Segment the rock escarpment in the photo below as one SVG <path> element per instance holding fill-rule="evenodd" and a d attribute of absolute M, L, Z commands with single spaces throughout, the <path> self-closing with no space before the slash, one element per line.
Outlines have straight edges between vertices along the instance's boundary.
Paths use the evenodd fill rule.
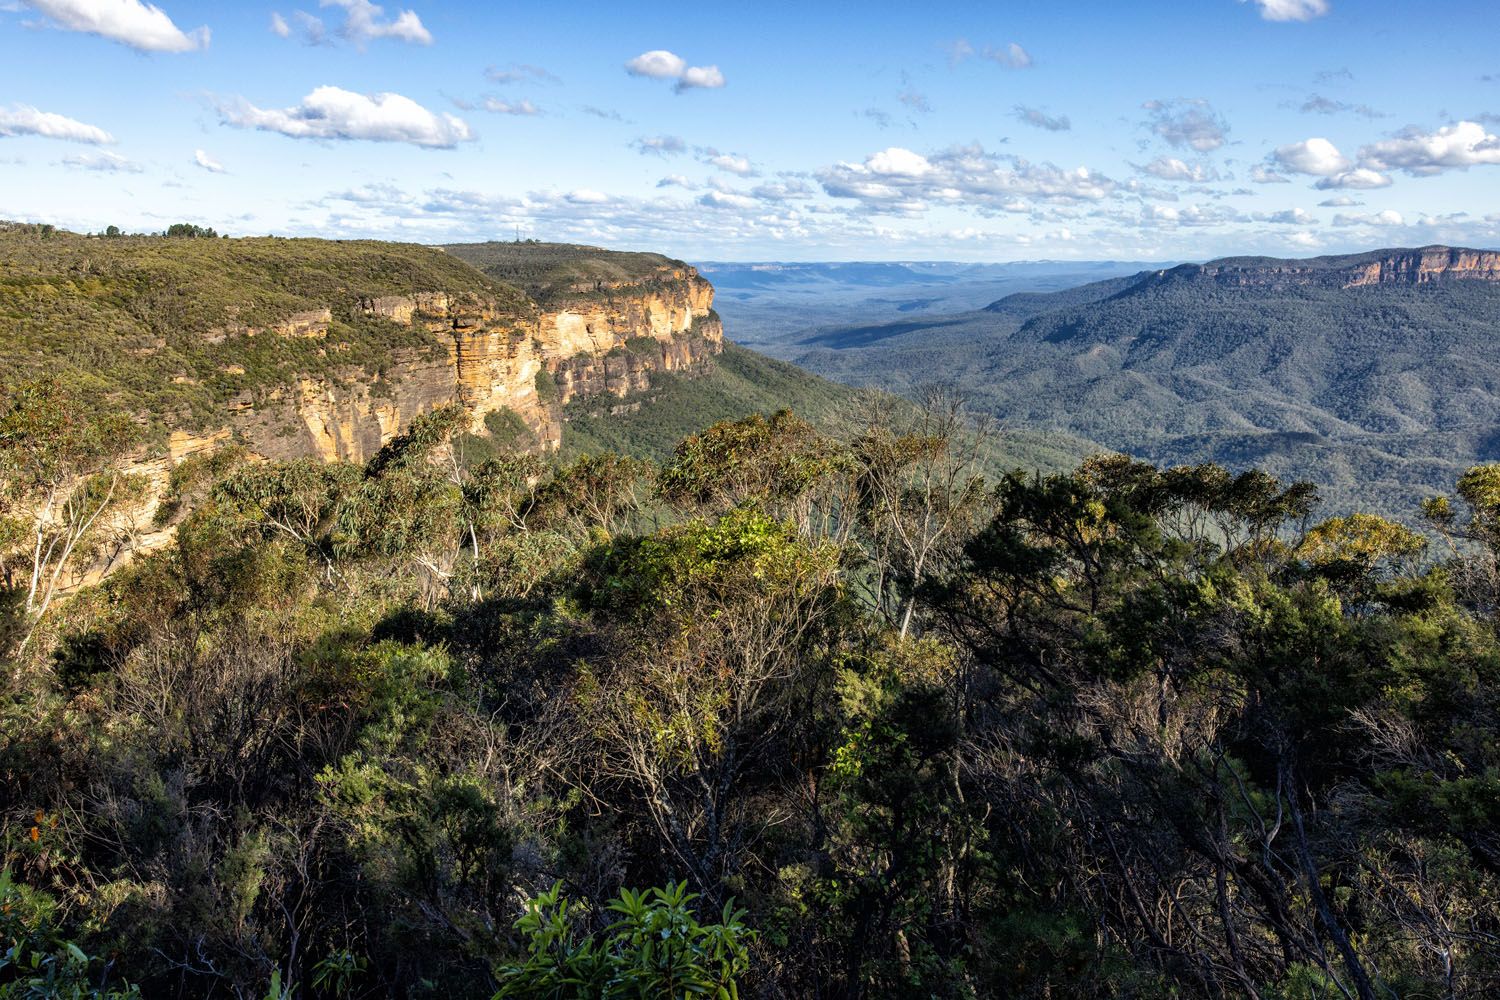
<path fill-rule="evenodd" d="M 1162 278 L 1209 279 L 1222 286 L 1282 288 L 1296 287 L 1347 288 L 1380 285 L 1413 285 L 1470 280 L 1500 282 L 1500 252 L 1436 246 L 1422 248 L 1386 250 L 1366 254 L 1296 260 L 1278 260 L 1266 258 L 1229 258 L 1200 265 L 1184 265 L 1158 274 Z"/>
<path fill-rule="evenodd" d="M 647 388 L 653 372 L 698 372 L 722 349 L 723 329 L 712 308 L 713 288 L 686 265 L 644 281 L 570 289 L 520 310 L 474 294 L 456 295 L 434 291 L 359 299 L 354 308 L 360 316 L 426 332 L 434 348 L 401 352 L 389 369 L 375 373 L 352 372 L 306 377 L 258 396 L 247 392 L 232 404 L 231 426 L 254 453 L 279 459 L 311 455 L 327 460 L 364 461 L 423 412 L 457 402 L 469 412 L 474 433 L 485 433 L 485 417 L 506 409 L 521 419 L 542 451 L 558 447 L 564 420 L 562 407 L 576 399 L 607 395 L 621 397 Z M 310 336 L 306 315 L 287 318 L 288 336 Z"/>

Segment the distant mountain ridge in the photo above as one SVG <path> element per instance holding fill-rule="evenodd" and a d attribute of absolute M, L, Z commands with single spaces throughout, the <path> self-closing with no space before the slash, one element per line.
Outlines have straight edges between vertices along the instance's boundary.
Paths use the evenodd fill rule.
<path fill-rule="evenodd" d="M 1065 432 L 1163 463 L 1217 461 L 1238 467 L 1252 465 L 1325 484 L 1331 507 L 1409 513 L 1423 496 L 1445 488 L 1468 465 L 1500 456 L 1500 252 L 1472 248 L 1426 247 L 1297 260 L 1240 257 L 1150 271 L 1055 292 L 1006 296 L 975 312 L 817 331 L 791 359 L 823 375 L 908 392 L 920 381 L 952 382 L 1010 427 Z"/>
<path fill-rule="evenodd" d="M 1352 288 L 1372 285 L 1417 284 L 1458 280 L 1500 281 L 1500 252 L 1434 245 L 1420 248 L 1379 250 L 1360 254 L 1328 256 L 1299 260 L 1253 257 L 1220 258 L 1203 264 L 1185 264 L 1157 274 L 1163 281 L 1175 278 L 1209 278 L 1221 284 L 1243 287 L 1269 287 L 1310 286 Z"/>

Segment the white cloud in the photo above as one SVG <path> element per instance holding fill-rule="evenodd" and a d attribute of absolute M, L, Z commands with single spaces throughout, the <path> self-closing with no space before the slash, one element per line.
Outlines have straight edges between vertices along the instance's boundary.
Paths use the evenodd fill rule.
<path fill-rule="evenodd" d="M 63 158 L 62 163 L 68 167 L 98 172 L 119 173 L 140 173 L 144 168 L 123 156 L 107 151 L 94 153 L 79 154 Z"/>
<path fill-rule="evenodd" d="M 226 168 L 219 162 L 202 149 L 196 149 L 194 156 L 194 161 L 197 166 L 211 173 L 227 173 Z"/>
<path fill-rule="evenodd" d="M 591 189 L 575 189 L 564 196 L 567 202 L 578 205 L 596 205 L 608 203 L 610 199 L 608 195 Z"/>
<path fill-rule="evenodd" d="M 716 89 L 724 87 L 726 82 L 724 75 L 715 64 L 704 67 L 689 67 L 683 72 L 676 85 L 676 90 L 681 91 L 688 89 Z"/>
<path fill-rule="evenodd" d="M 1230 126 L 1206 101 L 1199 99 L 1179 99 L 1167 101 L 1155 100 L 1146 102 L 1142 107 L 1151 114 L 1146 124 L 1153 133 L 1175 148 L 1190 148 L 1200 153 L 1207 153 L 1225 145 Z"/>
<path fill-rule="evenodd" d="M 1351 189 L 1366 190 L 1386 187 L 1392 185 L 1392 178 L 1373 169 L 1361 167 L 1320 179 L 1314 186 L 1319 189 L 1324 190 Z"/>
<path fill-rule="evenodd" d="M 1144 166 L 1139 168 L 1142 172 L 1163 180 L 1202 183 L 1220 180 L 1220 176 L 1217 170 L 1210 165 L 1201 163 L 1189 164 L 1181 159 L 1169 157 L 1159 157 Z"/>
<path fill-rule="evenodd" d="M 1300 207 L 1256 216 L 1258 220 L 1280 225 L 1307 225 L 1316 221 L 1312 215 Z"/>
<path fill-rule="evenodd" d="M 896 146 L 874 153 L 861 164 L 839 163 L 818 173 L 817 177 L 825 192 L 832 197 L 857 200 L 866 210 L 883 213 L 914 214 L 924 211 L 930 202 L 969 206 L 982 213 L 1010 212 L 1019 198 L 1067 204 L 1097 201 L 1108 197 L 1119 188 L 1114 180 L 1083 167 L 1067 170 L 1048 164 L 1036 164 L 1017 157 L 991 154 L 978 145 L 953 147 L 927 156 Z"/>
<path fill-rule="evenodd" d="M 105 144 L 114 142 L 114 137 L 104 130 L 55 113 L 44 112 L 28 105 L 16 105 L 9 108 L 0 108 L 0 137 L 11 137 L 27 135 L 92 144 Z"/>
<path fill-rule="evenodd" d="M 1321 207 L 1354 207 L 1363 204 L 1350 196 L 1340 195 L 1326 199 L 1318 204 Z"/>
<path fill-rule="evenodd" d="M 191 32 L 183 32 L 162 9 L 140 0 L 24 0 L 25 5 L 45 16 L 62 29 L 95 35 L 119 42 L 143 52 L 168 52 L 177 53 L 206 48 L 211 40 L 208 27 L 200 27 Z"/>
<path fill-rule="evenodd" d="M 697 188 L 688 178 L 682 175 L 669 175 L 662 178 L 657 182 L 656 187 L 661 188 L 678 187 L 689 190 Z"/>
<path fill-rule="evenodd" d="M 758 202 L 753 198 L 743 194 L 715 191 L 709 191 L 699 198 L 699 203 L 709 207 L 720 208 L 747 209 L 756 207 Z"/>
<path fill-rule="evenodd" d="M 652 50 L 633 58 L 626 63 L 627 72 L 632 75 L 660 79 L 675 79 L 681 76 L 687 67 L 686 61 L 672 52 L 665 50 Z"/>
<path fill-rule="evenodd" d="M 1353 165 L 1327 138 L 1315 137 L 1301 142 L 1280 146 L 1273 153 L 1271 159 L 1281 169 L 1296 173 L 1325 177 L 1339 174 L 1349 169 Z"/>
<path fill-rule="evenodd" d="M 1405 221 L 1401 213 L 1393 210 L 1385 210 L 1377 213 L 1364 215 L 1354 215 L 1338 214 L 1334 216 L 1333 224 L 1340 227 L 1359 226 L 1391 227 L 1404 225 Z"/>
<path fill-rule="evenodd" d="M 483 102 L 483 109 L 493 113 L 518 116 L 533 116 L 541 114 L 541 109 L 529 100 L 507 101 L 492 97 L 486 97 Z"/>
<path fill-rule="evenodd" d="M 1464 169 L 1477 165 L 1500 165 L 1500 137 L 1488 132 L 1481 123 L 1465 120 L 1429 133 L 1413 128 L 1405 130 L 1391 139 L 1362 147 L 1360 153 L 1361 163 L 1377 170 L 1401 170 L 1416 176 L 1434 175 L 1449 169 Z"/>
<path fill-rule="evenodd" d="M 1245 221 L 1244 217 L 1230 207 L 1221 205 L 1211 206 L 1188 205 L 1180 208 L 1168 205 L 1145 205 L 1141 212 L 1141 222 L 1148 225 L 1160 225 L 1190 227 L 1210 227 Z"/>
<path fill-rule="evenodd" d="M 932 166 L 926 157 L 907 149 L 899 147 L 890 147 L 870 156 L 866 162 L 867 169 L 876 175 L 885 176 L 919 177 L 931 172 Z"/>
<path fill-rule="evenodd" d="M 689 89 L 716 89 L 725 86 L 725 77 L 716 65 L 704 66 L 689 66 L 685 59 L 668 50 L 651 50 L 628 60 L 624 67 L 630 75 L 656 79 L 668 79 L 677 81 L 674 88 L 679 93 Z"/>
<path fill-rule="evenodd" d="M 1308 21 L 1328 14 L 1330 10 L 1329 0 L 1254 0 L 1265 20 L 1282 22 L 1289 21 Z"/>
<path fill-rule="evenodd" d="M 315 88 L 297 107 L 282 109 L 261 109 L 243 100 L 219 107 L 223 120 L 232 126 L 276 132 L 294 138 L 360 140 L 402 142 L 429 148 L 451 148 L 474 137 L 469 127 L 462 119 L 450 114 L 435 114 L 407 97 L 392 93 L 365 95 L 330 86 Z"/>
<path fill-rule="evenodd" d="M 755 173 L 753 166 L 746 157 L 727 154 L 717 154 L 709 157 L 707 162 L 718 169 L 739 176 L 749 176 Z"/>
<path fill-rule="evenodd" d="M 291 33 L 291 29 L 284 17 L 279 12 L 272 12 L 270 16 L 270 31 L 277 36 L 284 39 L 289 37 Z"/>
<path fill-rule="evenodd" d="M 434 39 L 413 10 L 401 10 L 393 20 L 383 20 L 383 7 L 366 0 L 320 0 L 320 7 L 341 7 L 345 12 L 345 19 L 338 32 L 342 37 L 361 47 L 372 40 L 386 38 L 422 45 L 431 45 Z"/>

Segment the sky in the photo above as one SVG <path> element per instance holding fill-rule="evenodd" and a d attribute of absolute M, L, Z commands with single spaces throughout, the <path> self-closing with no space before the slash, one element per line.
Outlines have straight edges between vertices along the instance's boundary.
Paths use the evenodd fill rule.
<path fill-rule="evenodd" d="M 1495 0 L 1083 0 L 945 2 L 465 3 L 413 0 L 413 7 L 360 0 L 248 3 L 219 0 L 0 0 L 0 217 L 85 230 L 155 231 L 182 220 L 236 235 L 366 237 L 427 242 L 530 238 L 659 251 L 691 260 L 1193 260 L 1235 254 L 1300 256 L 1432 243 L 1500 247 L 1500 19 Z"/>

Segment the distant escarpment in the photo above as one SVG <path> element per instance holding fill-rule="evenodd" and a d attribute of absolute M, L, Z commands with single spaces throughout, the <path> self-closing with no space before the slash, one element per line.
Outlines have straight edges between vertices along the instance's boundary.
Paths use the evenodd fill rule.
<path fill-rule="evenodd" d="M 1219 259 L 1200 265 L 1183 265 L 1157 274 L 1164 279 L 1210 279 L 1217 284 L 1234 287 L 1281 287 L 1312 286 L 1330 288 L 1349 288 L 1377 285 L 1412 285 L 1467 280 L 1500 282 L 1500 252 L 1442 246 L 1432 246 L 1416 249 L 1390 249 L 1355 255 L 1331 256 L 1299 260 L 1248 257 Z"/>

